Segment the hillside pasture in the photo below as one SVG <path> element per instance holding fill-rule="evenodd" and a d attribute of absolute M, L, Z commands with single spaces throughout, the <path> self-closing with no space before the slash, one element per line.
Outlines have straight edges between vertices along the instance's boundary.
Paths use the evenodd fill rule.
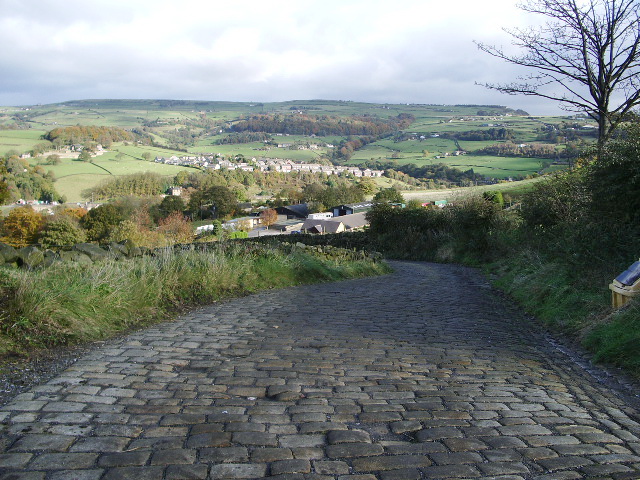
<path fill-rule="evenodd" d="M 334 149 L 323 147 L 317 150 L 303 150 L 272 147 L 267 151 L 263 142 L 216 146 L 216 141 L 227 135 L 229 125 L 255 114 L 304 114 L 336 117 L 371 116 L 386 119 L 402 114 L 412 114 L 416 121 L 403 132 L 424 135 L 424 139 L 395 142 L 391 136 L 370 144 L 355 152 L 348 164 L 358 164 L 372 160 L 402 164 L 414 163 L 418 165 L 442 163 L 465 170 L 473 168 L 475 172 L 497 178 L 524 176 L 538 172 L 546 160 L 473 155 L 474 152 L 499 141 L 459 141 L 460 148 L 472 153 L 463 157 L 450 155 L 458 149 L 454 140 L 430 135 L 487 130 L 493 128 L 506 128 L 514 131 L 514 143 L 529 143 L 536 139 L 542 126 L 548 124 L 573 123 L 588 124 L 588 119 L 577 120 L 566 117 L 531 117 L 509 116 L 506 108 L 493 106 L 461 105 L 374 104 L 346 101 L 310 100 L 267 103 L 253 102 L 221 102 L 165 100 L 81 100 L 26 108 L 8 107 L 0 109 L 0 124 L 33 127 L 26 130 L 0 130 L 0 156 L 12 149 L 24 154 L 43 141 L 41 136 L 55 127 L 79 125 L 116 126 L 127 129 L 144 128 L 158 145 L 176 145 L 190 152 L 137 145 L 114 144 L 110 151 L 94 159 L 94 165 L 64 158 L 58 166 L 42 165 L 46 170 L 52 170 L 59 179 L 55 186 L 70 198 L 78 198 L 81 190 L 94 185 L 106 174 L 122 175 L 144 171 L 156 171 L 162 175 L 172 175 L 186 168 L 143 162 L 142 155 L 148 151 L 152 158 L 204 153 L 232 156 L 242 155 L 246 158 L 277 158 L 316 163 L 321 157 L 331 157 Z M 336 136 L 322 137 L 270 134 L 276 143 L 328 143 L 338 146 L 345 137 Z M 192 147 L 189 134 L 184 139 L 179 131 L 185 127 L 197 141 Z M 496 115 L 477 115 L 480 110 L 496 112 Z M 75 184 L 78 192 L 69 194 Z M 44 158 L 31 163 L 44 163 Z"/>
<path fill-rule="evenodd" d="M 316 162 L 321 155 L 327 149 L 311 150 L 302 150 L 272 147 L 268 150 L 264 150 L 265 144 L 261 142 L 254 142 L 242 144 L 220 145 L 211 144 L 211 140 L 199 142 L 189 150 L 193 153 L 200 153 L 221 154 L 227 156 L 243 155 L 246 159 L 257 158 L 271 158 L 290 159 L 295 161 Z M 282 143 L 292 143 L 290 140 Z"/>
<path fill-rule="evenodd" d="M 381 160 L 384 161 L 392 161 L 400 165 L 414 164 L 419 167 L 429 165 L 443 164 L 464 171 L 471 169 L 476 173 L 492 178 L 501 179 L 506 179 L 512 177 L 521 176 L 525 177 L 537 173 L 541 170 L 541 164 L 543 160 L 536 158 L 487 156 L 481 155 L 476 156 L 472 155 L 448 156 L 437 159 L 432 157 L 425 158 L 421 155 L 400 154 L 400 158 L 392 159 L 389 154 Z M 349 164 L 358 164 L 362 162 L 362 159 L 355 159 L 355 154 Z M 375 152 L 375 150 L 370 150 L 370 152 Z"/>
<path fill-rule="evenodd" d="M 93 158 L 93 162 L 84 162 L 68 158 L 61 159 L 60 165 L 43 165 L 44 170 L 53 172 L 56 178 L 54 185 L 56 189 L 61 195 L 65 195 L 70 202 L 79 202 L 85 200 L 81 195 L 82 191 L 95 186 L 111 176 L 120 176 L 143 172 L 152 172 L 168 177 L 174 177 L 179 171 L 188 170 L 196 170 L 183 166 L 176 166 L 144 161 L 141 156 L 142 151 L 152 151 L 151 147 L 123 146 L 116 147 L 126 156 L 120 159 L 115 158 L 119 151 L 111 151 Z M 33 158 L 31 164 L 38 164 Z"/>
<path fill-rule="evenodd" d="M 43 143 L 49 143 L 41 137 L 48 132 L 42 130 L 28 129 L 26 130 L 0 130 L 0 155 L 3 155 L 12 150 L 15 150 L 22 154 L 31 150 L 36 144 Z"/>

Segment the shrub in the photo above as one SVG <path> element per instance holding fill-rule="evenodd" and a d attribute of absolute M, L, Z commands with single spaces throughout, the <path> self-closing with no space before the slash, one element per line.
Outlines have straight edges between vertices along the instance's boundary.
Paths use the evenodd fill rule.
<path fill-rule="evenodd" d="M 87 238 L 92 241 L 103 241 L 107 239 L 114 227 L 124 220 L 124 216 L 120 210 L 115 205 L 107 204 L 92 209 L 82 218 L 81 225 L 87 230 Z"/>
<path fill-rule="evenodd" d="M 521 214 L 526 228 L 532 231 L 540 231 L 562 223 L 567 224 L 574 224 L 584 219 L 591 201 L 591 196 L 585 180 L 585 171 L 579 170 L 571 172 L 562 172 L 549 179 L 537 182 L 532 190 L 524 195 L 521 204 Z"/>
<path fill-rule="evenodd" d="M 607 223 L 637 223 L 640 219 L 640 154 L 640 124 L 636 123 L 627 127 L 618 138 L 606 144 L 598 157 L 588 168 L 587 186 L 592 193 L 592 212 Z"/>
<path fill-rule="evenodd" d="M 63 216 L 46 223 L 44 228 L 40 236 L 39 241 L 43 247 L 48 248 L 55 246 L 68 246 L 84 242 L 86 238 L 85 232 L 69 217 Z"/>

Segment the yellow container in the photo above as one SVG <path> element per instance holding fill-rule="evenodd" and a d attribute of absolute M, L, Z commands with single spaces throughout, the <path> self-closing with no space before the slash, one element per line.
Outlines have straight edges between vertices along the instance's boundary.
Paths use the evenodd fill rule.
<path fill-rule="evenodd" d="M 617 309 L 624 305 L 634 297 L 640 294 L 640 279 L 632 285 L 625 285 L 615 280 L 608 286 L 612 292 L 612 308 Z"/>

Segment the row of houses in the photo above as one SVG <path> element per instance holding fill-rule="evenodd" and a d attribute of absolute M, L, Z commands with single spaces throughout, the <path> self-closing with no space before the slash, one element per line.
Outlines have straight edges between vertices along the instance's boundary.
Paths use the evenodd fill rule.
<path fill-rule="evenodd" d="M 291 160 L 282 159 L 254 158 L 247 162 L 227 160 L 213 155 L 202 155 L 198 156 L 184 156 L 180 157 L 174 156 L 168 158 L 156 157 L 154 162 L 173 165 L 195 167 L 217 170 L 233 170 L 271 172 L 291 173 L 295 172 L 314 173 L 322 173 L 328 175 L 351 175 L 355 177 L 381 177 L 385 173 L 381 170 L 363 169 L 359 167 L 347 166 L 324 165 L 312 163 L 295 162 Z"/>

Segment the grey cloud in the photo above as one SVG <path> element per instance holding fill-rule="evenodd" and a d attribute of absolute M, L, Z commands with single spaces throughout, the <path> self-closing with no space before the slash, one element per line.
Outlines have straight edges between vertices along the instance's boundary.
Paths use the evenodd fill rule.
<path fill-rule="evenodd" d="M 533 104 L 529 99 L 505 97 L 477 86 L 473 82 L 499 82 L 515 78 L 520 72 L 479 53 L 473 43 L 473 32 L 453 29 L 445 24 L 422 28 L 416 20 L 406 27 L 385 21 L 385 9 L 369 2 L 323 3 L 310 1 L 297 3 L 285 12 L 274 9 L 273 16 L 263 18 L 249 11 L 244 17 L 228 9 L 217 14 L 214 2 L 199 2 L 209 7 L 186 24 L 186 14 L 175 21 L 171 28 L 154 29 L 153 15 L 174 3 L 141 1 L 129 2 L 114 0 L 44 0 L 36 2 L 17 0 L 0 0 L 0 43 L 13 46 L 0 50 L 0 104 L 42 103 L 83 98 L 181 98 L 188 99 L 265 101 L 318 98 L 398 103 L 497 103 L 517 106 Z M 421 2 L 410 1 L 413 9 L 425 8 Z M 555 109 L 550 103 L 543 108 Z"/>

